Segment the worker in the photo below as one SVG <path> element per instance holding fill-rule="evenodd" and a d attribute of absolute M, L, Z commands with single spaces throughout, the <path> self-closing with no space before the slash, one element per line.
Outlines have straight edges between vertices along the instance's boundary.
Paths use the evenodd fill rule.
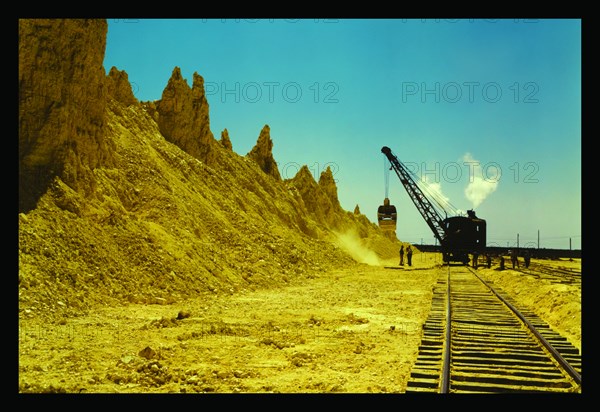
<path fill-rule="evenodd" d="M 491 260 L 491 256 L 488 252 L 488 254 L 486 254 L 486 265 L 488 269 L 491 268 L 492 258 Z"/>
<path fill-rule="evenodd" d="M 476 251 L 473 255 L 473 268 L 477 269 L 478 267 L 478 254 Z"/>
<path fill-rule="evenodd" d="M 511 252 L 511 257 L 512 267 L 514 270 L 515 266 L 518 268 L 519 268 L 518 256 L 517 251 L 516 249 L 512 249 Z"/>
<path fill-rule="evenodd" d="M 403 266 L 404 264 L 404 247 L 402 243 L 399 251 L 400 261 L 399 265 Z"/>
<path fill-rule="evenodd" d="M 530 254 L 528 250 L 527 249 L 524 253 L 524 260 L 525 268 L 528 268 L 530 264 L 530 258 L 531 258 Z"/>
<path fill-rule="evenodd" d="M 412 248 L 410 244 L 407 247 L 407 258 L 408 266 L 411 266 L 412 258 Z"/>
<path fill-rule="evenodd" d="M 500 255 L 500 270 L 504 270 L 505 268 L 505 261 L 504 256 Z"/>

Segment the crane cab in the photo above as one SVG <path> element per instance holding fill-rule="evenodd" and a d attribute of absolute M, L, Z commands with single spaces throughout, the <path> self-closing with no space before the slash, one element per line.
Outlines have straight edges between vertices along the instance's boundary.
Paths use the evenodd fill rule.
<path fill-rule="evenodd" d="M 468 264 L 469 260 L 468 254 L 479 254 L 484 252 L 486 247 L 486 221 L 477 217 L 473 210 L 467 211 L 468 216 L 458 216 L 446 218 L 443 222 L 447 236 L 442 244 L 442 249 L 444 256 L 444 262 L 455 261 L 461 261 L 465 264 Z"/>
<path fill-rule="evenodd" d="M 390 204 L 390 200 L 386 197 L 383 204 L 378 207 L 378 214 L 377 212 L 379 226 L 382 230 L 386 230 L 395 231 L 396 227 L 397 218 L 397 214 L 396 207 Z"/>

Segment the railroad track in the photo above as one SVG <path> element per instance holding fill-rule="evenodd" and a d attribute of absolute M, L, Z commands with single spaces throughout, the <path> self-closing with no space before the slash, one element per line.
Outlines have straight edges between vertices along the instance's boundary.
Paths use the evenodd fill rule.
<path fill-rule="evenodd" d="M 447 272 L 441 276 L 434 288 L 431 312 L 423 328 L 423 336 L 419 349 L 419 354 L 408 382 L 406 392 L 469 393 L 552 392 L 581 392 L 581 359 L 579 351 L 532 312 L 518 311 L 508 296 L 496 287 L 492 287 L 483 280 L 470 268 L 463 266 L 447 266 Z"/>
<path fill-rule="evenodd" d="M 563 266 L 553 267 L 540 262 L 531 262 L 529 268 L 524 268 L 521 261 L 519 271 L 527 275 L 533 276 L 539 279 L 546 279 L 552 283 L 561 284 L 581 284 L 581 271 L 569 268 Z"/>

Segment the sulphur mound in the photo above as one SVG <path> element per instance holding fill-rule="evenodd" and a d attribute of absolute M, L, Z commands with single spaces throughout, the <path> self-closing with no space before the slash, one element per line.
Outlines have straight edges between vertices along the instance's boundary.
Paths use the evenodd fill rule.
<path fill-rule="evenodd" d="M 107 26 L 104 20 L 35 20 L 19 20 L 19 310 L 22 317 L 50 317 L 78 315 L 95 305 L 118 305 L 130 302 L 170 303 L 205 292 L 232 293 L 241 289 L 280 285 L 334 267 L 348 267 L 368 256 L 370 262 L 395 256 L 398 240 L 387 237 L 362 214 L 343 210 L 338 202 L 336 185 L 330 170 L 325 170 L 317 181 L 305 166 L 294 177 L 283 181 L 272 154 L 277 132 L 265 125 L 257 129 L 257 145 L 244 157 L 232 150 L 235 139 L 224 129 L 218 142 L 210 129 L 209 104 L 205 97 L 203 78 L 195 72 L 191 88 L 176 65 L 161 97 L 158 101 L 140 102 L 134 97 L 126 72 L 113 67 L 106 73 L 103 65 Z"/>

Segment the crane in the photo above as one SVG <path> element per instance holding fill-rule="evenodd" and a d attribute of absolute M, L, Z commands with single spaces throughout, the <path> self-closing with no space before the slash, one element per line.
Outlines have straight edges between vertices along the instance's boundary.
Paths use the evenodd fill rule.
<path fill-rule="evenodd" d="M 486 239 L 486 221 L 478 218 L 473 210 L 467 210 L 467 216 L 452 216 L 443 218 L 412 177 L 409 171 L 392 152 L 389 147 L 385 146 L 380 151 L 386 156 L 414 204 L 433 233 L 440 245 L 444 262 L 461 262 L 468 265 L 469 259 L 469 254 L 477 255 L 485 251 Z"/>

